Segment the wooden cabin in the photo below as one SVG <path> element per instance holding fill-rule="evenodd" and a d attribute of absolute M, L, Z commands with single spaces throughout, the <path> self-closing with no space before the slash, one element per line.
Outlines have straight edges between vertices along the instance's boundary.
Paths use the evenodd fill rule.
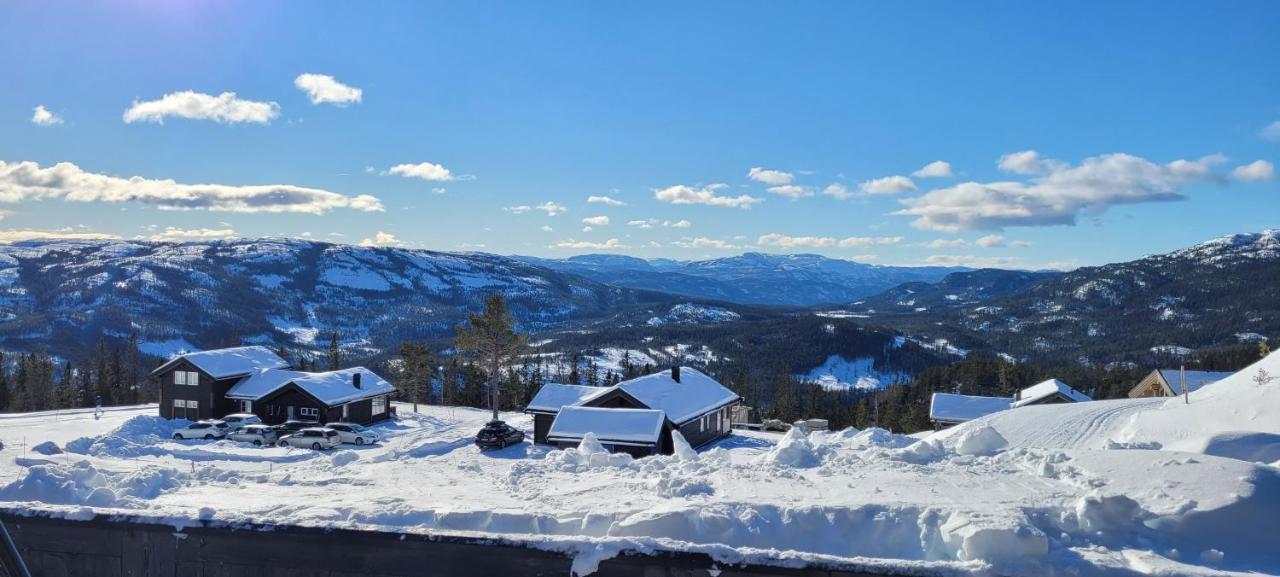
<path fill-rule="evenodd" d="M 532 415 L 534 422 L 534 442 L 540 444 L 552 444 L 546 439 L 551 426 L 563 407 L 575 405 L 592 396 L 605 391 L 609 388 L 555 383 L 544 383 L 527 405 L 524 412 Z"/>
<path fill-rule="evenodd" d="M 1153 397 L 1171 397 L 1183 394 L 1182 385 L 1184 378 L 1187 391 L 1192 392 L 1206 385 L 1223 379 L 1235 373 L 1229 372 L 1193 371 L 1182 371 L 1178 369 L 1155 369 L 1134 386 L 1128 393 L 1128 397 L 1132 398 Z"/>
<path fill-rule="evenodd" d="M 360 367 L 324 372 L 305 372 L 289 370 L 289 364 L 269 349 L 259 346 L 247 346 L 183 354 L 163 364 L 151 373 L 160 383 L 160 417 L 195 420 L 217 418 L 233 413 L 254 413 L 270 424 L 291 420 L 311 420 L 320 423 L 343 421 L 369 424 L 391 416 L 390 397 L 396 390 L 392 385 L 368 369 Z"/>
<path fill-rule="evenodd" d="M 940 430 L 996 412 L 1011 409 L 1012 399 L 1007 397 L 990 397 L 945 393 L 933 393 L 930 405 L 930 419 L 936 429 Z"/>
<path fill-rule="evenodd" d="M 1022 389 L 1015 394 L 1011 407 L 1015 408 L 1024 406 L 1092 401 L 1090 396 L 1073 388 L 1065 383 L 1057 379 L 1049 379 L 1033 386 Z"/>
<path fill-rule="evenodd" d="M 661 411 L 663 426 L 656 447 L 657 453 L 670 454 L 674 451 L 670 433 L 677 430 L 695 448 L 707 444 L 730 434 L 730 413 L 741 402 L 741 398 L 712 378 L 694 369 L 678 367 L 633 379 L 606 388 L 584 387 L 593 391 L 573 391 L 585 395 L 574 402 L 557 405 L 562 397 L 566 400 L 570 395 L 568 391 L 555 393 L 555 400 L 548 402 L 541 400 L 525 411 L 532 412 L 537 420 L 539 413 L 549 417 L 555 409 L 547 434 L 540 442 L 535 421 L 535 442 L 559 445 L 567 445 L 572 441 L 563 435 L 558 442 L 554 433 L 565 428 L 555 425 L 566 407 Z M 610 424 L 607 413 L 593 413 L 592 426 L 600 430 L 592 430 L 601 441 L 631 429 L 632 421 L 642 418 L 629 413 L 613 413 L 620 417 L 616 426 Z M 581 419 L 575 411 L 570 418 Z M 627 445 L 616 445 L 617 450 Z"/>

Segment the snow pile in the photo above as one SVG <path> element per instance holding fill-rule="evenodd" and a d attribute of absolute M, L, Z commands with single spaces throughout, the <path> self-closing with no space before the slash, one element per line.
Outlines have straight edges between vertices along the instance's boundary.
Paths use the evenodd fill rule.
<path fill-rule="evenodd" d="M 799 427 L 792 427 L 783 437 L 774 448 L 760 458 L 759 463 L 781 467 L 808 468 L 817 466 L 821 460 L 820 456 L 806 433 Z"/>
<path fill-rule="evenodd" d="M 185 426 L 191 422 L 183 420 L 168 420 L 154 415 L 140 415 L 132 418 L 110 433 L 96 438 L 83 437 L 67 443 L 67 451 L 80 454 L 99 456 L 132 457 L 150 453 L 154 446 L 167 440 L 175 429 Z"/>
<path fill-rule="evenodd" d="M 971 427 L 966 430 L 958 437 L 955 447 L 956 453 L 963 455 L 970 455 L 987 456 L 995 454 L 1008 446 L 1006 439 L 992 427 L 984 423 L 977 426 Z"/>
<path fill-rule="evenodd" d="M 30 467 L 25 475 L 0 489 L 0 501 L 34 502 L 114 508 L 135 507 L 178 486 L 182 476 L 171 469 L 146 469 L 121 473 L 101 471 L 87 461 L 82 460 L 69 464 L 43 464 Z"/>
<path fill-rule="evenodd" d="M 58 444 L 51 441 L 46 441 L 30 447 L 32 452 L 44 455 L 51 455 L 62 454 L 64 451 L 56 445 Z"/>
<path fill-rule="evenodd" d="M 611 453 L 601 444 L 594 433 L 589 432 L 584 434 L 578 447 L 566 449 L 549 453 L 546 458 L 546 462 L 554 468 L 563 471 L 583 471 L 594 468 L 609 467 L 624 467 L 630 465 L 634 459 L 626 453 Z"/>

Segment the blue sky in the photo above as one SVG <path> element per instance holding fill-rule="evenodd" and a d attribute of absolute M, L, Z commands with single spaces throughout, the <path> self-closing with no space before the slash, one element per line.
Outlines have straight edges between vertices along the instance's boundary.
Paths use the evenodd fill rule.
<path fill-rule="evenodd" d="M 1221 235 L 1280 227 L 1280 74 L 1280 4 L 1273 2 L 924 3 L 920 2 L 479 3 L 171 2 L 137 0 L 66 5 L 23 1 L 0 4 L 0 50 L 9 72 L 0 96 L 0 241 L 72 234 L 164 239 L 309 235 L 316 240 L 556 256 L 602 251 L 689 259 L 733 255 L 744 251 L 811 252 L 884 264 L 962 264 L 1016 267 L 1075 266 L 1131 259 Z M 593 195 L 625 203 L 588 202 Z"/>

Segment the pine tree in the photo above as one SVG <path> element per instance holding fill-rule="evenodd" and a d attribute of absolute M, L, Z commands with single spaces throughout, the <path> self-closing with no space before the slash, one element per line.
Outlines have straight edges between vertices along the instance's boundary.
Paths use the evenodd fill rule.
<path fill-rule="evenodd" d="M 454 346 L 459 350 L 470 353 L 484 371 L 490 395 L 489 403 L 492 408 L 493 420 L 497 421 L 499 417 L 499 372 L 527 349 L 527 335 L 515 331 L 515 322 L 506 305 L 504 298 L 499 293 L 486 298 L 484 310 L 481 314 L 469 314 L 466 326 L 459 327 Z"/>
<path fill-rule="evenodd" d="M 335 329 L 331 334 L 328 354 L 329 370 L 335 371 L 340 369 L 340 350 L 339 346 L 338 333 Z"/>
<path fill-rule="evenodd" d="M 3 351 L 0 351 L 0 411 L 5 411 L 10 410 L 11 399 L 10 386 L 10 373 L 7 359 Z"/>

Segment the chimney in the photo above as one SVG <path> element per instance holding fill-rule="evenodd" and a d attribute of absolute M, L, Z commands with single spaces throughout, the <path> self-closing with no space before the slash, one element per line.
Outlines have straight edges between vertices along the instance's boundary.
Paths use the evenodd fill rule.
<path fill-rule="evenodd" d="M 679 383 L 681 380 L 681 367 L 678 365 L 674 365 L 671 370 L 671 377 L 675 382 Z"/>
<path fill-rule="evenodd" d="M 355 388 L 360 389 L 362 388 L 361 381 L 361 373 L 357 371 L 357 372 L 353 373 L 352 378 L 352 383 Z"/>

